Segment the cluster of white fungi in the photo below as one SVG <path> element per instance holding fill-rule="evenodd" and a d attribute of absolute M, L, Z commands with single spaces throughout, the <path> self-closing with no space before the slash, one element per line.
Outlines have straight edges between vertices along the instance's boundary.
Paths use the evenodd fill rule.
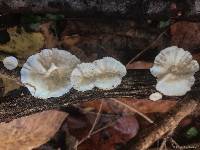
<path fill-rule="evenodd" d="M 104 90 L 109 90 L 115 88 L 121 84 L 122 78 L 127 74 L 126 67 L 122 63 L 111 57 L 105 57 L 90 63 L 83 63 L 75 56 L 68 52 L 64 50 L 60 50 L 56 48 L 50 49 L 45 49 L 38 53 L 29 57 L 26 62 L 23 66 L 21 70 L 21 82 L 28 88 L 30 92 L 33 96 L 38 98 L 45 99 L 52 97 L 59 97 L 70 91 L 71 87 L 75 89 L 82 92 L 89 90 L 91 90 L 95 87 Z M 157 78 L 156 90 L 159 91 L 150 95 L 149 99 L 153 100 L 157 100 L 162 99 L 162 94 L 169 96 L 181 96 L 186 94 L 191 88 L 195 81 L 194 75 L 199 69 L 199 65 L 197 61 L 193 60 L 192 56 L 189 52 L 175 46 L 171 46 L 163 50 L 156 56 L 153 67 L 150 70 L 151 74 Z M 17 59 L 11 56 L 10 57 L 6 57 L 3 61 L 5 67 L 10 70 L 17 68 L 18 63 Z"/>

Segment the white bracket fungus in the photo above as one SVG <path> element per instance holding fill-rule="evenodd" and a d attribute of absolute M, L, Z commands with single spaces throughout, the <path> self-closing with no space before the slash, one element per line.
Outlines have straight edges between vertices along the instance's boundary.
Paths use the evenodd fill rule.
<path fill-rule="evenodd" d="M 95 86 L 101 89 L 107 90 L 115 88 L 119 85 L 121 84 L 122 77 L 126 75 L 127 71 L 126 72 L 126 68 L 122 63 L 111 57 L 104 57 L 103 59 L 97 60 L 93 62 L 95 65 L 97 70 L 97 75 L 95 83 Z"/>
<path fill-rule="evenodd" d="M 38 53 L 29 57 L 26 62 L 23 66 L 21 70 L 21 81 L 29 90 L 33 96 L 44 99 L 52 97 L 58 97 L 63 95 L 69 91 L 72 87 L 71 83 L 70 82 L 70 76 L 72 71 L 80 62 L 80 61 L 77 57 L 66 51 L 54 48 L 52 49 L 45 49 Z"/>
<path fill-rule="evenodd" d="M 103 59 L 97 60 L 92 63 L 84 63 L 77 66 L 73 71 L 71 75 L 71 82 L 74 88 L 79 91 L 83 91 L 90 90 L 95 87 L 97 87 L 104 90 L 109 90 L 117 87 L 121 82 L 123 76 L 125 76 L 127 71 L 126 70 L 125 66 L 118 61 L 113 58 L 109 57 L 104 57 Z"/>
<path fill-rule="evenodd" d="M 170 96 L 181 96 L 186 94 L 186 92 L 190 91 L 191 88 L 195 81 L 194 75 L 199 69 L 199 65 L 197 61 L 193 60 L 192 56 L 189 52 L 175 46 L 171 46 L 161 51 L 156 57 L 154 63 L 154 65 L 150 70 L 153 76 L 157 77 L 157 80 L 156 89 L 165 95 Z"/>
<path fill-rule="evenodd" d="M 78 65 L 77 66 L 72 72 L 71 77 L 71 83 L 73 86 L 73 88 L 79 91 L 84 91 L 93 89 L 95 86 L 95 82 L 96 72 L 95 70 L 96 66 L 92 63 L 82 63 Z"/>
<path fill-rule="evenodd" d="M 152 93 L 149 97 L 150 100 L 155 101 L 162 99 L 162 94 L 158 92 L 154 92 L 156 93 Z"/>
<path fill-rule="evenodd" d="M 16 68 L 18 65 L 18 61 L 15 57 L 11 56 L 4 58 L 3 61 L 4 67 L 8 69 L 8 70 L 12 70 Z"/>

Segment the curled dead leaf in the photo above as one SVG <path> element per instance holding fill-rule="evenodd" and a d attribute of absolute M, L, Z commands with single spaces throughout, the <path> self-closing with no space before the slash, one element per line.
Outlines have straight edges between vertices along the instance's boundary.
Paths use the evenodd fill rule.
<path fill-rule="evenodd" d="M 53 110 L 51 111 L 47 111 L 40 113 L 33 114 L 33 115 L 17 119 L 14 120 L 8 123 L 1 123 L 0 126 L 0 149 L 13 150 L 13 149 L 24 150 L 31 150 L 47 142 L 57 131 L 66 117 L 67 115 L 66 113 Z"/>
<path fill-rule="evenodd" d="M 30 33 L 26 32 L 23 28 L 18 29 L 21 31 L 18 31 L 17 27 L 13 27 L 8 29 L 8 32 L 10 36 L 10 41 L 4 44 L 0 44 L 0 51 L 3 52 L 11 53 L 15 55 L 19 58 L 25 58 L 33 54 L 41 49 L 44 45 L 44 38 L 42 34 L 40 33 L 34 33 L 36 32 Z"/>
<path fill-rule="evenodd" d="M 120 144 L 120 145 L 124 144 L 138 133 L 139 128 L 139 124 L 137 120 L 133 115 L 131 116 L 122 116 L 114 120 L 114 119 L 115 118 L 102 115 L 101 116 L 99 120 L 89 138 L 87 138 L 89 132 L 96 117 L 96 115 L 86 114 L 83 115 L 69 116 L 66 123 L 68 127 L 71 134 L 81 141 L 83 138 L 84 140 L 79 146 L 78 144 L 78 149 L 81 150 L 96 149 L 98 146 L 98 150 L 102 150 L 106 149 L 113 150 Z"/>

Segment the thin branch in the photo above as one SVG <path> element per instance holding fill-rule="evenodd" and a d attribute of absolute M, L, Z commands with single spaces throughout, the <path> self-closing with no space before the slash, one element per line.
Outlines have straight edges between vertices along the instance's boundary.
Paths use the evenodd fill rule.
<path fill-rule="evenodd" d="M 152 120 L 147 116 L 139 111 L 135 108 L 134 107 L 130 107 L 130 106 L 116 99 L 112 98 L 110 99 L 117 103 L 123 106 L 136 113 L 147 120 L 148 122 L 152 123 L 155 121 Z"/>
<path fill-rule="evenodd" d="M 127 63 L 126 67 L 132 63 L 144 53 L 148 50 L 155 44 L 156 44 L 161 37 L 165 34 L 168 29 L 165 30 L 161 33 L 159 35 L 152 43 L 142 50 L 134 57 Z"/>
<path fill-rule="evenodd" d="M 188 97 L 185 98 L 185 99 L 180 102 L 175 106 L 163 117 L 165 119 L 161 119 L 155 122 L 150 128 L 142 130 L 140 133 L 140 135 L 134 139 L 131 140 L 128 145 L 129 149 L 140 150 L 145 150 L 149 148 L 152 144 L 162 137 L 167 133 L 175 129 L 178 125 L 180 121 L 188 115 L 190 114 L 196 109 L 199 102 L 198 100 Z"/>
<path fill-rule="evenodd" d="M 103 104 L 103 100 L 101 100 L 101 102 L 98 113 L 97 114 L 94 122 L 91 129 L 90 130 L 87 136 L 76 143 L 75 148 L 76 150 L 78 147 L 78 146 L 91 137 L 92 134 L 96 126 L 96 125 L 98 122 L 100 118 L 101 114 L 101 112 Z"/>
<path fill-rule="evenodd" d="M 97 114 L 94 122 L 90 131 L 89 132 L 88 137 L 90 137 L 96 126 L 96 125 L 98 122 L 100 118 L 101 114 L 101 112 L 103 104 L 103 100 L 101 100 L 101 102 L 98 113 Z"/>
<path fill-rule="evenodd" d="M 79 92 L 73 89 L 68 93 L 62 96 L 63 97 L 44 99 L 46 100 L 36 98 L 30 95 L 26 88 L 22 88 L 15 91 L 14 90 L 14 94 L 10 93 L 9 96 L 0 97 L 0 122 L 10 121 L 17 118 L 29 115 L 34 113 L 48 110 L 53 109 L 58 109 L 62 106 L 66 107 L 72 104 L 74 104 L 97 99 L 98 100 L 102 98 L 122 98 L 120 97 L 128 98 L 128 97 L 140 99 L 148 99 L 149 95 L 155 92 L 155 88 L 156 79 L 150 74 L 149 70 L 129 70 L 127 74 L 123 79 L 121 84 L 117 88 L 110 90 L 102 90 L 95 88 L 92 90 L 84 92 Z M 15 79 L 19 79 L 19 74 L 20 68 L 12 71 L 6 70 L 0 62 L 0 73 L 11 78 Z M 200 75 L 200 71 L 196 75 L 195 85 L 191 91 L 195 91 L 199 92 L 200 82 L 199 83 Z M 169 99 L 167 96 L 162 99 Z M 176 100 L 176 97 L 172 98 Z"/>
<path fill-rule="evenodd" d="M 148 97 L 151 93 L 155 92 L 154 86 L 156 82 L 155 78 L 150 74 L 148 70 L 137 70 L 133 71 L 128 71 L 127 75 L 123 79 L 121 85 L 116 88 L 112 90 L 102 90 L 95 88 L 93 90 L 84 92 L 79 92 L 73 89 L 68 93 L 61 97 L 55 98 L 51 98 L 44 100 L 33 97 L 22 88 L 15 91 L 15 94 L 8 96 L 0 98 L 0 122 L 9 121 L 13 119 L 39 112 L 52 109 L 58 109 L 62 106 L 67 106 L 71 104 L 74 104 L 94 99 L 109 98 L 125 97 L 142 98 Z M 0 73 L 10 78 L 19 80 L 19 73 L 20 69 L 19 68 L 13 71 L 10 71 L 1 66 L 2 65 L 0 62 Z"/>

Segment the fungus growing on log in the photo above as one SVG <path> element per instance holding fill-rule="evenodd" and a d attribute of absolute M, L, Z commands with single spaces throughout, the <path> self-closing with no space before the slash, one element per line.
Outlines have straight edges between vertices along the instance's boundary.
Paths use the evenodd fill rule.
<path fill-rule="evenodd" d="M 58 97 L 63 95 L 69 91 L 72 87 L 71 83 L 70 82 L 70 76 L 72 71 L 80 62 L 80 61 L 77 57 L 66 51 L 53 48 L 54 49 L 45 49 L 38 53 L 29 57 L 26 62 L 23 66 L 21 70 L 21 81 L 29 90 L 32 95 L 36 97 L 44 99 L 52 97 Z"/>
<path fill-rule="evenodd" d="M 157 79 L 156 89 L 165 95 L 170 96 L 181 96 L 186 94 L 186 92 L 190 91 L 193 84 L 194 84 L 195 80 L 194 75 L 199 69 L 199 65 L 197 61 L 193 60 L 192 56 L 189 52 L 175 46 L 171 46 L 171 47 L 166 48 L 159 53 L 156 57 L 154 62 L 154 66 L 150 69 L 150 71 Z"/>
<path fill-rule="evenodd" d="M 101 89 L 105 90 L 109 90 L 115 88 L 119 85 L 121 84 L 122 78 L 122 77 L 126 75 L 127 71 L 126 72 L 126 68 L 122 63 L 111 57 L 105 57 L 102 59 L 94 61 L 94 63 L 97 69 L 98 69 L 97 78 L 96 76 L 95 86 Z"/>
<path fill-rule="evenodd" d="M 12 70 L 16 68 L 18 65 L 18 61 L 15 57 L 11 56 L 4 58 L 3 61 L 4 67 L 8 69 L 8 70 Z"/>
<path fill-rule="evenodd" d="M 104 57 L 103 59 L 97 60 L 92 63 L 84 63 L 77 66 L 73 71 L 71 75 L 71 82 L 74 88 L 79 91 L 83 91 L 90 90 L 95 87 L 105 90 L 109 90 L 117 87 L 121 83 L 122 77 L 126 75 L 127 72 L 125 66 L 118 61 L 113 58 L 109 57 Z"/>
<path fill-rule="evenodd" d="M 154 92 L 156 93 L 152 93 L 149 97 L 150 100 L 155 101 L 162 99 L 162 94 L 158 92 Z"/>
<path fill-rule="evenodd" d="M 95 86 L 96 69 L 95 68 L 96 66 L 92 63 L 82 63 L 78 65 L 77 66 L 72 72 L 71 77 L 71 83 L 73 86 L 73 88 L 79 91 L 85 91 L 93 89 Z"/>

